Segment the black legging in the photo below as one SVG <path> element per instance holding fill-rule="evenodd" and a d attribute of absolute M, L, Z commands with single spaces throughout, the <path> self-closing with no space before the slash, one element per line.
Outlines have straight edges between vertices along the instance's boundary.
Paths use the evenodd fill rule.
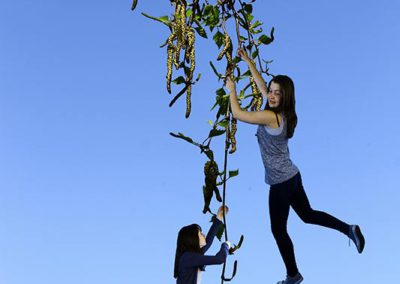
<path fill-rule="evenodd" d="M 294 177 L 282 183 L 271 186 L 269 194 L 269 207 L 272 233 L 275 239 L 284 262 L 289 276 L 293 276 L 298 273 L 298 269 L 296 263 L 293 246 L 292 242 L 287 232 L 287 223 L 290 205 L 294 209 L 298 216 L 306 223 L 314 224 L 334 229 L 348 235 L 349 229 L 349 225 L 324 212 L 313 210 L 311 207 L 303 187 L 300 173 L 297 173 Z"/>

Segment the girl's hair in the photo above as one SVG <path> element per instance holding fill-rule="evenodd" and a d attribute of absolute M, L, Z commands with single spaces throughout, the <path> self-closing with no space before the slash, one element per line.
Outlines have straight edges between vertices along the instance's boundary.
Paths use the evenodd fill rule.
<path fill-rule="evenodd" d="M 201 227 L 196 224 L 192 224 L 181 228 L 178 234 L 174 268 L 174 278 L 178 278 L 179 264 L 180 258 L 184 252 L 192 252 L 201 253 L 202 251 L 200 247 L 199 241 L 199 237 L 198 232 L 201 231 Z"/>
<path fill-rule="evenodd" d="M 280 102 L 279 106 L 275 108 L 270 108 L 268 101 L 265 107 L 266 110 L 270 110 L 276 113 L 282 113 L 286 119 L 287 127 L 287 132 L 286 136 L 288 139 L 292 137 L 294 133 L 295 128 L 297 124 L 297 117 L 295 109 L 295 91 L 294 84 L 291 78 L 285 75 L 278 75 L 273 77 L 273 79 L 269 82 L 268 87 L 268 91 L 272 82 L 273 82 L 279 85 L 281 89 L 281 95 Z"/>

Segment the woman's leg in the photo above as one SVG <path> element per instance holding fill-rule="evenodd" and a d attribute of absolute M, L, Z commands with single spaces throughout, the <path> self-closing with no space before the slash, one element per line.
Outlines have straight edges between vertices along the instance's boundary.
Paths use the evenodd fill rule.
<path fill-rule="evenodd" d="M 271 224 L 271 228 L 272 232 L 277 244 L 281 255 L 286 267 L 287 273 L 290 276 L 294 276 L 298 273 L 298 269 L 296 264 L 293 245 L 291 240 L 287 232 L 287 221 L 289 213 L 290 205 L 290 193 L 291 179 L 285 182 L 277 185 L 272 185 L 269 194 L 269 207 Z"/>
<path fill-rule="evenodd" d="M 315 210 L 311 208 L 309 201 L 303 187 L 300 174 L 298 174 L 294 191 L 291 195 L 291 205 L 300 218 L 306 223 L 319 225 L 337 230 L 348 236 L 349 232 L 349 225 L 334 217 L 324 212 Z"/>

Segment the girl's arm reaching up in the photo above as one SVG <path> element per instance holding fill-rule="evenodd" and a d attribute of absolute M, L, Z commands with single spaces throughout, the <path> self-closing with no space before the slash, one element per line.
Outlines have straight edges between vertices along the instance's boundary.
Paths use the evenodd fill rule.
<path fill-rule="evenodd" d="M 213 223 L 207 234 L 206 239 L 206 244 L 202 249 L 203 253 L 204 253 L 209 249 L 213 242 L 214 238 L 218 231 L 219 227 L 222 223 L 223 213 L 223 206 L 221 206 L 218 211 L 217 216 L 218 217 L 213 217 Z M 227 214 L 229 209 L 225 205 L 225 214 Z"/>
<path fill-rule="evenodd" d="M 266 84 L 260 73 L 259 73 L 254 64 L 250 59 L 244 49 L 239 48 L 237 53 L 248 65 L 248 66 L 256 84 L 261 93 L 266 97 L 268 92 Z"/>
<path fill-rule="evenodd" d="M 274 126 L 276 118 L 275 113 L 269 110 L 255 111 L 246 111 L 241 109 L 237 97 L 236 87 L 232 78 L 230 76 L 226 78 L 226 87 L 229 91 L 230 103 L 233 117 L 241 121 L 253 124 L 266 125 L 270 126 Z"/>

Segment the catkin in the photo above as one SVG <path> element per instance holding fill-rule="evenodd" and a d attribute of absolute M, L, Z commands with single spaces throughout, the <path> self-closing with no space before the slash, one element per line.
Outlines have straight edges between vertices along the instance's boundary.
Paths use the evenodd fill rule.
<path fill-rule="evenodd" d="M 232 46 L 232 42 L 230 38 L 228 33 L 225 33 L 224 36 L 224 46 L 221 52 L 220 53 L 217 58 L 218 61 L 222 59 L 224 56 L 225 55 L 228 61 L 228 63 L 230 63 L 232 59 L 232 52 L 233 48 Z"/>
<path fill-rule="evenodd" d="M 230 137 L 231 148 L 229 152 L 231 154 L 233 154 L 236 150 L 237 149 L 236 144 L 236 139 L 235 135 L 237 131 L 237 119 L 233 118 L 231 120 L 231 127 L 229 135 Z"/>
<path fill-rule="evenodd" d="M 171 83 L 172 75 L 173 59 L 174 55 L 175 47 L 173 43 L 175 36 L 176 35 L 172 34 L 168 37 L 167 44 L 168 42 L 167 51 L 167 70 L 166 79 L 167 89 L 168 93 L 171 93 Z"/>

